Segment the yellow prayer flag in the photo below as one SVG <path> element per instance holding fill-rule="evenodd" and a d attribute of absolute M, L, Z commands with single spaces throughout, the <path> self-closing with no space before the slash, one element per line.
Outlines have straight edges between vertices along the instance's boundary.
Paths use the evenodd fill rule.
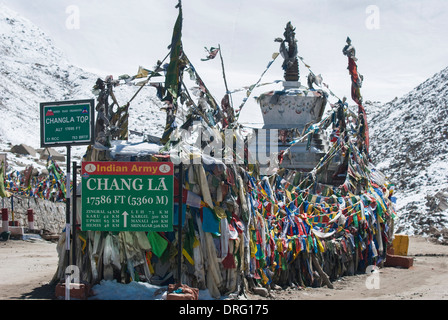
<path fill-rule="evenodd" d="M 138 79 L 141 78 L 145 78 L 149 76 L 149 70 L 146 69 L 141 66 L 139 66 L 138 72 L 136 76 L 134 77 Z"/>
<path fill-rule="evenodd" d="M 286 189 L 285 190 L 286 195 L 290 202 L 291 201 L 292 201 L 291 193 Z"/>
<path fill-rule="evenodd" d="M 316 236 L 315 238 L 318 245 L 319 251 L 323 253 L 325 250 L 325 249 L 319 238 L 319 237 Z"/>
<path fill-rule="evenodd" d="M 185 257 L 191 265 L 194 265 L 194 261 L 193 259 L 185 249 L 183 249 L 182 252 Z"/>
<path fill-rule="evenodd" d="M 260 271 L 263 283 L 265 285 L 267 284 L 269 280 L 268 277 L 267 277 L 262 269 L 259 269 L 259 271 Z"/>
<path fill-rule="evenodd" d="M 307 212 L 307 214 L 311 214 L 311 213 L 314 209 L 314 207 L 311 203 L 308 207 Z"/>
<path fill-rule="evenodd" d="M 195 248 L 199 246 L 200 244 L 200 243 L 199 239 L 195 237 L 193 245 L 193 248 Z"/>
<path fill-rule="evenodd" d="M 250 243 L 250 257 L 253 258 L 255 257 L 257 250 L 257 248 L 253 240 L 251 238 Z"/>

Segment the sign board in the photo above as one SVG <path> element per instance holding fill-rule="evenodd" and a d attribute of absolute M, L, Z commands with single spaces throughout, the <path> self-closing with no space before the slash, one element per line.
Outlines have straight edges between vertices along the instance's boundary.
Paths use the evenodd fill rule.
<path fill-rule="evenodd" d="M 166 232 L 173 231 L 174 201 L 174 167 L 172 163 L 147 162 L 82 162 L 82 230 L 99 231 L 145 231 Z"/>
<path fill-rule="evenodd" d="M 41 135 L 41 147 L 61 146 L 84 145 L 94 144 L 94 99 L 90 100 L 83 100 L 59 102 L 40 103 Z"/>

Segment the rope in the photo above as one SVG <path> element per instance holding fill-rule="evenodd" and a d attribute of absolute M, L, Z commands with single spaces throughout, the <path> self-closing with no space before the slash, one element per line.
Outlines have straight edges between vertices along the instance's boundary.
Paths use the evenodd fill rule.
<path fill-rule="evenodd" d="M 252 93 L 254 88 L 256 88 L 266 73 L 268 71 L 279 55 L 279 53 L 274 53 L 273 56 L 273 60 L 272 60 L 269 62 L 267 67 L 261 75 L 258 81 L 254 84 L 250 86 L 248 91 L 247 92 L 247 97 L 244 99 L 242 104 L 240 105 L 239 110 L 236 110 L 235 122 L 237 122 L 241 113 L 242 110 L 245 104 Z"/>

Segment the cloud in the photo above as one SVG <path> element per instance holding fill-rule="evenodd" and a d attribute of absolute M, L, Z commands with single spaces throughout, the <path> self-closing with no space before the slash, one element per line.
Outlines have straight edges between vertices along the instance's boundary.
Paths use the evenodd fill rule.
<path fill-rule="evenodd" d="M 204 46 L 221 45 L 230 87 L 239 86 L 242 81 L 258 80 L 273 52 L 278 50 L 278 44 L 273 41 L 276 37 L 282 36 L 286 22 L 291 21 L 295 27 L 299 44 L 299 53 L 312 66 L 315 73 L 323 75 L 329 85 L 341 96 L 349 96 L 350 79 L 347 70 L 347 62 L 341 51 L 347 36 L 351 37 L 359 55 L 358 67 L 365 78 L 365 85 L 361 92 L 373 100 L 389 101 L 396 96 L 402 96 L 419 84 L 419 80 L 428 78 L 445 67 L 448 54 L 446 39 L 448 27 L 448 2 L 443 0 L 373 1 L 326 1 L 322 0 L 306 1 L 229 0 L 225 1 L 191 0 L 183 1 L 184 15 L 183 42 L 189 57 L 199 69 L 203 69 L 213 77 L 220 72 L 220 65 L 216 63 L 205 66 L 199 61 L 204 55 Z M 102 75 L 132 73 L 141 65 L 151 67 L 166 55 L 177 13 L 175 0 L 155 1 L 131 0 L 126 2 L 115 0 L 34 0 L 3 0 L 4 3 L 42 27 L 66 53 L 70 61 L 89 70 L 98 70 Z M 68 17 L 65 8 L 74 4 L 80 8 L 80 29 L 68 30 L 65 25 Z M 374 5 L 379 11 L 379 28 L 371 30 L 365 26 L 370 13 L 365 11 L 369 5 Z M 209 88 L 214 92 L 223 93 L 223 85 L 218 81 L 213 81 L 217 85 Z M 272 77 L 282 78 L 282 70 L 278 67 Z M 307 76 L 307 71 L 302 65 L 301 70 L 303 77 Z M 215 72 L 208 71 L 213 67 L 217 68 Z"/>

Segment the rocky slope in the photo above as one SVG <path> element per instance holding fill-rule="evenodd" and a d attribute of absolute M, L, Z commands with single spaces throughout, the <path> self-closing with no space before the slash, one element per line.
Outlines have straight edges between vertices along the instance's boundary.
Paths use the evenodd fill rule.
<path fill-rule="evenodd" d="M 40 147 L 40 126 L 39 103 L 43 102 L 86 99 L 96 98 L 91 91 L 98 77 L 104 78 L 108 75 L 95 75 L 69 63 L 63 52 L 56 47 L 51 39 L 38 27 L 28 20 L 4 5 L 0 3 L 0 107 L 2 118 L 0 129 L 0 153 L 8 152 L 8 164 L 12 167 L 18 165 L 19 169 L 37 159 L 28 157 L 18 156 L 9 152 L 13 145 L 24 143 L 36 149 Z M 151 87 L 145 87 L 131 104 L 130 111 L 130 130 L 161 136 L 165 120 L 165 113 L 160 110 L 161 104 L 155 94 L 155 89 Z M 121 85 L 114 90 L 119 104 L 125 105 L 138 89 L 134 86 Z M 86 147 L 75 147 L 72 153 L 75 157 L 84 153 Z M 65 148 L 59 148 L 61 153 L 65 153 Z M 130 70 L 130 74 L 138 69 L 138 65 L 134 70 Z M 114 75 L 115 80 L 120 75 Z"/>
<path fill-rule="evenodd" d="M 51 40 L 38 28 L 28 21 L 6 7 L 1 5 L 0 16 L 0 105 L 4 119 L 8 119 L 0 129 L 0 135 L 4 141 L 8 141 L 12 143 L 23 143 L 26 138 L 27 143 L 35 147 L 39 145 L 39 113 L 39 102 L 64 100 L 79 97 L 92 96 L 89 92 L 92 82 L 96 80 L 95 76 L 69 64 L 65 59 L 63 53 L 54 46 Z"/>
<path fill-rule="evenodd" d="M 375 164 L 396 184 L 398 200 L 397 209 L 400 216 L 397 225 L 397 231 L 413 234 L 436 234 L 442 238 L 443 231 L 448 225 L 448 94 L 448 67 L 421 84 L 405 96 L 383 105 L 376 103 L 366 103 L 369 117 L 370 132 L 372 143 L 372 157 Z"/>
<path fill-rule="evenodd" d="M 436 234 L 442 238 L 443 229 L 448 225 L 448 105 L 448 67 L 426 81 L 402 98 L 396 99 L 386 104 L 366 102 L 365 106 L 368 114 L 372 147 L 371 152 L 372 160 L 396 185 L 398 202 L 397 209 L 399 216 L 397 223 L 397 232 L 405 232 L 409 234 Z M 9 152 L 13 145 L 23 143 L 35 148 L 40 147 L 39 102 L 69 100 L 93 98 L 92 88 L 99 76 L 103 78 L 107 75 L 94 75 L 70 64 L 64 55 L 44 32 L 28 20 L 0 3 L 0 107 L 2 118 L 0 129 L 0 153 L 7 152 L 10 169 L 20 169 L 31 163 L 36 166 L 37 158 L 20 156 Z M 130 106 L 130 130 L 161 136 L 165 120 L 165 113 L 160 110 L 161 104 L 155 94 L 155 89 L 147 86 L 137 97 Z M 120 105 L 126 104 L 138 89 L 133 86 L 121 85 L 114 90 Z M 78 156 L 83 154 L 85 147 L 79 147 L 72 153 Z"/>

